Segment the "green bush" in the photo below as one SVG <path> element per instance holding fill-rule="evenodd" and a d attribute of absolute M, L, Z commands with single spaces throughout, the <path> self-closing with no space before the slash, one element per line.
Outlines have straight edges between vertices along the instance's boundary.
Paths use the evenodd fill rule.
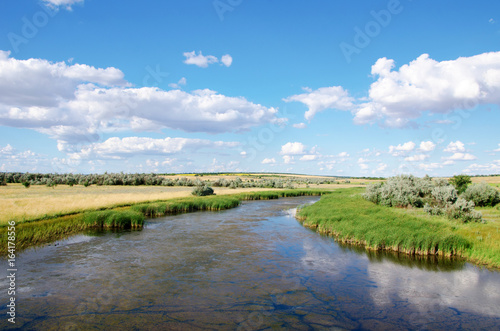
<path fill-rule="evenodd" d="M 474 202 L 475 206 L 494 206 L 500 202 L 500 193 L 494 188 L 490 186 L 483 182 L 484 183 L 474 184 L 468 187 L 465 191 L 462 196 L 465 200 L 469 200 Z"/>
<path fill-rule="evenodd" d="M 456 189 L 459 194 L 462 194 L 467 188 L 467 187 L 471 182 L 471 177 L 467 175 L 456 175 L 448 181 L 452 184 Z"/>
<path fill-rule="evenodd" d="M 456 190 L 455 187 L 451 186 L 437 186 L 432 189 L 431 193 L 432 197 L 436 200 L 439 205 L 443 207 L 447 204 L 453 204 L 458 199 L 458 195 Z"/>
<path fill-rule="evenodd" d="M 211 187 L 204 185 L 206 186 L 199 186 L 195 188 L 192 192 L 192 195 L 197 196 L 202 196 L 215 195 L 214 191 Z"/>
<path fill-rule="evenodd" d="M 411 175 L 401 175 L 399 176 L 389 178 L 385 184 L 377 183 L 368 186 L 364 195 L 365 199 L 383 205 L 391 207 L 405 207 L 409 206 L 420 207 L 424 206 L 423 198 L 430 193 L 433 186 L 430 180 L 418 178 Z"/>
<path fill-rule="evenodd" d="M 482 214 L 474 210 L 475 205 L 474 201 L 466 201 L 474 199 L 467 199 L 459 198 L 457 189 L 443 180 L 438 180 L 434 181 L 429 177 L 420 178 L 409 175 L 401 175 L 394 177 L 388 178 L 387 182 L 368 185 L 363 196 L 367 200 L 382 205 L 392 207 L 406 207 L 410 206 L 419 208 L 423 207 L 424 211 L 432 215 L 446 215 L 451 219 L 458 219 L 465 223 L 482 221 Z M 496 194 L 491 193 L 489 189 L 482 187 L 481 188 L 471 187 L 469 192 L 475 192 L 470 196 L 476 196 L 481 197 L 483 201 L 493 202 L 497 201 L 498 193 L 494 188 L 491 188 Z M 460 176 L 458 182 L 463 184 L 468 181 Z"/>
<path fill-rule="evenodd" d="M 460 219 L 463 223 L 476 222 L 482 222 L 482 217 L 481 213 L 474 210 L 475 205 L 473 201 L 468 201 L 464 199 L 460 198 L 453 204 L 447 206 L 446 211 L 448 218 L 453 219 Z"/>

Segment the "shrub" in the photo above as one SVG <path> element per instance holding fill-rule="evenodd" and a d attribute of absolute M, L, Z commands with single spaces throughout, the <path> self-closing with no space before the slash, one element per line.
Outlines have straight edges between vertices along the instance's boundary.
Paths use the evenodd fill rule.
<path fill-rule="evenodd" d="M 423 199 L 430 191 L 432 187 L 432 182 L 427 180 L 418 178 L 411 175 L 402 175 L 389 178 L 385 184 L 376 184 L 368 186 L 365 198 L 376 203 L 383 205 L 395 207 L 405 207 L 409 206 L 420 207 L 424 207 Z"/>
<path fill-rule="evenodd" d="M 214 191 L 211 187 L 207 186 L 198 186 L 192 191 L 192 195 L 198 196 L 202 196 L 215 195 Z"/>
<path fill-rule="evenodd" d="M 31 184 L 30 183 L 29 181 L 26 181 L 21 184 L 26 188 L 29 188 Z"/>
<path fill-rule="evenodd" d="M 433 198 L 437 201 L 438 205 L 442 206 L 443 207 L 447 204 L 453 204 L 458 199 L 458 195 L 456 189 L 452 186 L 437 186 L 432 189 L 431 194 Z"/>
<path fill-rule="evenodd" d="M 460 219 L 463 223 L 474 222 L 482 222 L 482 214 L 474 210 L 474 206 L 475 206 L 473 201 L 466 201 L 465 199 L 459 198 L 454 204 L 450 205 L 446 208 L 446 213 L 449 219 Z"/>
<path fill-rule="evenodd" d="M 458 194 L 462 194 L 467 188 L 468 184 L 472 183 L 471 182 L 471 177 L 467 175 L 456 175 L 448 181 L 457 189 Z"/>
<path fill-rule="evenodd" d="M 363 196 L 366 200 L 370 201 L 376 204 L 380 204 L 380 197 L 381 189 L 383 185 L 383 183 L 374 183 L 376 184 L 371 184 L 367 186 L 365 192 Z"/>
<path fill-rule="evenodd" d="M 469 200 L 474 202 L 475 206 L 494 206 L 500 202 L 500 193 L 494 188 L 483 182 L 484 183 L 474 184 L 467 188 L 462 196 L 465 200 Z"/>

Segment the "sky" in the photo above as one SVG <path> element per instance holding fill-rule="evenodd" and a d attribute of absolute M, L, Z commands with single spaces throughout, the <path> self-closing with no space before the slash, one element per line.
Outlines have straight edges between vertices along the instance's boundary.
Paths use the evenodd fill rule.
<path fill-rule="evenodd" d="M 317 175 L 383 177 L 405 174 L 439 176 L 500 174 L 500 1 L 464 1 L 390 0 L 386 1 L 328 0 L 197 0 L 143 1 L 119 0 L 1 0 L 0 5 L 0 172 L 103 173 L 273 172 Z"/>

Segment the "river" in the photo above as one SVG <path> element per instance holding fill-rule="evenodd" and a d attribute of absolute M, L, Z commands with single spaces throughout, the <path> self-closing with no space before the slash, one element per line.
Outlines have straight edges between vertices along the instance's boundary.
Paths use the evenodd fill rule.
<path fill-rule="evenodd" d="M 78 235 L 41 248 L 27 250 L 17 256 L 16 293 L 16 324 L 9 323 L 5 314 L 0 321 L 0 329 L 79 330 L 95 329 L 116 330 L 140 329 L 207 330 L 257 330 L 272 329 L 303 330 L 452 329 L 498 329 L 500 325 L 500 272 L 479 268 L 463 261 L 438 258 L 412 258 L 391 254 L 369 253 L 359 248 L 343 246 L 302 226 L 294 217 L 296 206 L 317 201 L 317 196 L 263 201 L 244 202 L 239 208 L 218 212 L 200 212 L 171 216 L 150 220 L 142 231 L 97 232 Z M 1 301 L 3 308 L 8 304 L 6 270 L 0 270 L 2 290 Z"/>

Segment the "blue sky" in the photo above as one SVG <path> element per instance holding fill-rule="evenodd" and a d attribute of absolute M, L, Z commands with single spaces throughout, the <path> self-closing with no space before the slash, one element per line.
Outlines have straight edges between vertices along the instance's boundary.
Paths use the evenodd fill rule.
<path fill-rule="evenodd" d="M 299 1 L 217 0 L 199 1 L 5 0 L 0 5 L 0 171 L 98 173 L 107 172 L 180 172 L 259 171 L 351 176 L 389 176 L 404 173 L 439 176 L 500 173 L 500 136 L 498 132 L 500 96 L 500 3 L 493 1 Z"/>

